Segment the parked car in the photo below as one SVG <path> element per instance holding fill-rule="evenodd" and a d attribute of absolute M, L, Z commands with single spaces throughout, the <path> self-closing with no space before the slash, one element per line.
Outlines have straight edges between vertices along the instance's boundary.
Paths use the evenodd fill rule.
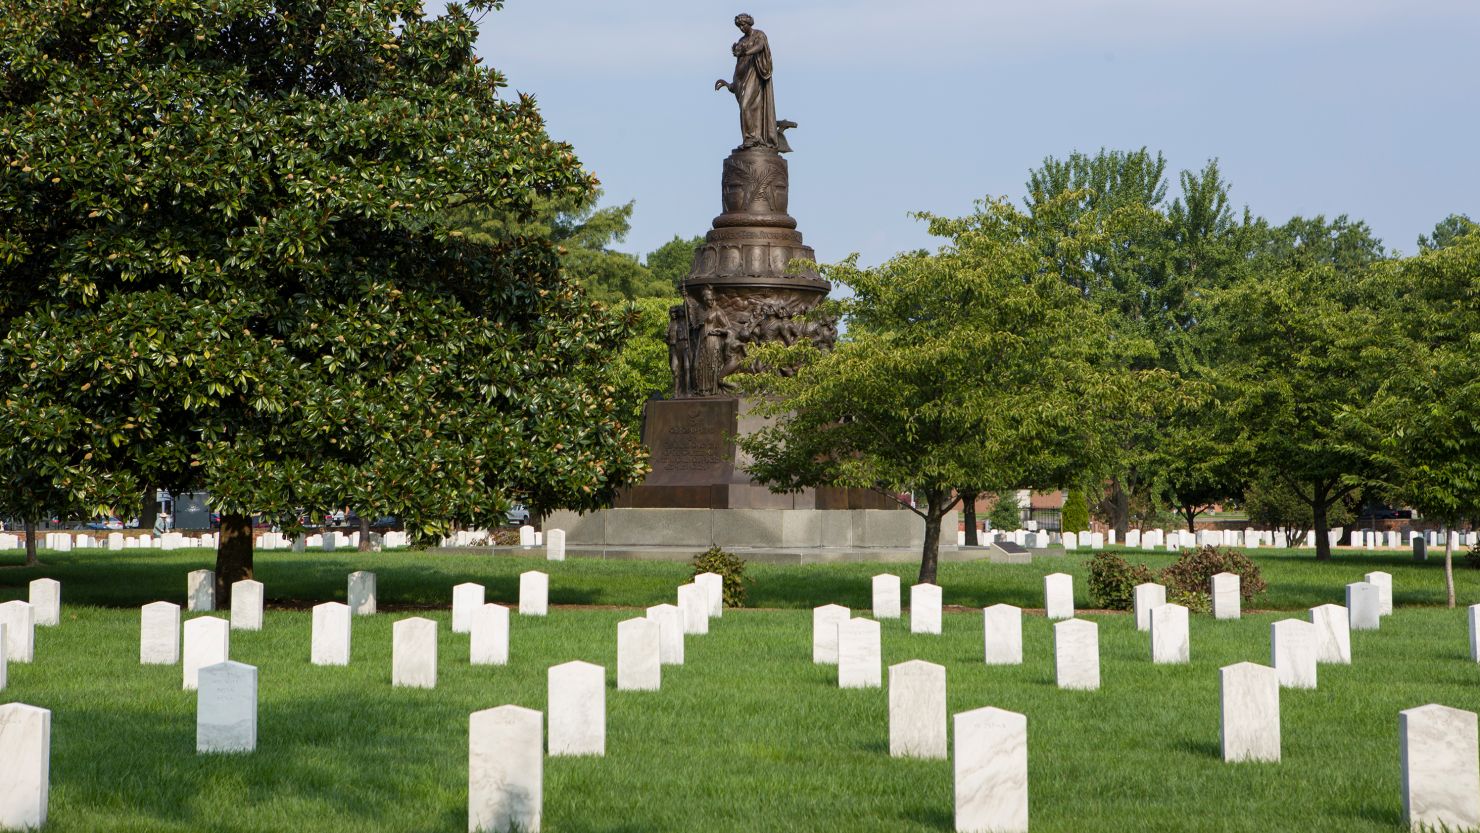
<path fill-rule="evenodd" d="M 522 504 L 514 504 L 506 514 L 506 518 L 509 525 L 514 526 L 521 526 L 529 523 L 530 518 L 530 514 L 526 506 Z"/>

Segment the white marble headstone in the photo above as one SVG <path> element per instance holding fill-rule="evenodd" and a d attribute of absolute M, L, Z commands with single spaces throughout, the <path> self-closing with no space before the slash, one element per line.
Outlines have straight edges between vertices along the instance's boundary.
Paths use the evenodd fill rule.
<path fill-rule="evenodd" d="M 696 584 L 690 583 L 679 587 L 677 593 L 678 606 L 683 620 L 685 633 L 698 635 L 707 634 L 709 629 L 708 595 L 704 588 Z"/>
<path fill-rule="evenodd" d="M 837 624 L 851 619 L 851 609 L 840 605 L 830 604 L 813 608 L 813 662 L 817 664 L 838 664 Z"/>
<path fill-rule="evenodd" d="M 693 583 L 703 588 L 708 605 L 707 610 L 707 615 L 712 618 L 722 618 L 724 608 L 723 591 L 723 576 L 712 572 L 697 574 L 693 579 Z"/>
<path fill-rule="evenodd" d="M 1317 628 L 1313 623 L 1294 619 L 1284 619 L 1272 623 L 1270 637 L 1272 664 L 1276 671 L 1281 687 L 1288 688 L 1313 689 L 1317 687 Z"/>
<path fill-rule="evenodd" d="M 197 753 L 237 753 L 254 751 L 257 742 L 258 668 L 230 660 L 200 668 L 197 700 Z"/>
<path fill-rule="evenodd" d="M 313 607 L 311 626 L 311 664 L 345 666 L 350 664 L 352 627 L 351 623 L 352 613 L 350 605 L 336 602 L 325 602 Z"/>
<path fill-rule="evenodd" d="M 1053 625 L 1056 681 L 1061 689 L 1096 690 L 1100 685 L 1098 626 L 1088 620 L 1070 619 L 1058 622 Z"/>
<path fill-rule="evenodd" d="M 1181 664 L 1190 662 L 1190 641 L 1188 611 L 1184 606 L 1173 604 L 1161 604 L 1150 611 L 1150 639 L 1153 664 Z"/>
<path fill-rule="evenodd" d="M 492 603 L 484 603 L 472 615 L 470 638 L 470 665 L 504 665 L 508 663 L 509 653 L 510 613 L 507 607 Z"/>
<path fill-rule="evenodd" d="M 32 580 L 29 585 L 29 603 L 34 607 L 35 626 L 58 626 L 60 622 L 60 602 L 61 582 L 48 578 Z"/>
<path fill-rule="evenodd" d="M 197 687 L 199 670 L 205 667 L 227 661 L 229 657 L 230 626 L 228 621 L 217 617 L 205 616 L 187 620 L 183 627 L 183 689 L 194 691 Z"/>
<path fill-rule="evenodd" d="M 533 526 L 527 524 L 519 527 L 520 547 L 531 547 L 535 546 L 535 530 Z"/>
<path fill-rule="evenodd" d="M 1281 743 L 1279 705 L 1279 679 L 1275 669 L 1248 662 L 1244 662 L 1220 668 L 1221 728 L 1222 755 L 1225 762 L 1250 761 L 1278 762 L 1281 757 Z"/>
<path fill-rule="evenodd" d="M 262 583 L 248 579 L 235 582 L 231 585 L 230 627 L 235 630 L 261 631 L 263 622 L 263 613 L 264 589 Z"/>
<path fill-rule="evenodd" d="M 954 819 L 956 833 L 1028 833 L 1028 787 L 1027 718 L 1022 714 L 988 707 L 957 714 L 954 718 Z"/>
<path fill-rule="evenodd" d="M 646 616 L 660 625 L 660 662 L 665 665 L 684 665 L 684 621 L 677 605 L 663 604 L 647 608 Z"/>
<path fill-rule="evenodd" d="M 1150 611 L 1157 606 L 1166 604 L 1166 588 L 1162 585 L 1155 583 L 1143 583 L 1134 587 L 1133 592 L 1134 611 L 1137 629 L 1141 631 L 1149 631 L 1151 626 L 1150 621 Z"/>
<path fill-rule="evenodd" d="M 472 618 L 475 611 L 482 607 L 485 602 L 485 586 L 474 583 L 463 583 L 452 587 L 452 633 L 469 633 L 471 629 Z"/>
<path fill-rule="evenodd" d="M 1075 532 L 1069 531 L 1063 533 L 1061 537 L 1061 543 L 1066 551 L 1073 551 L 1079 549 L 1079 542 L 1078 537 Z"/>
<path fill-rule="evenodd" d="M 356 571 L 349 574 L 347 596 L 349 605 L 354 615 L 374 615 L 377 611 L 377 579 L 375 573 L 366 571 Z"/>
<path fill-rule="evenodd" d="M 1241 618 L 1241 597 L 1240 578 L 1238 574 L 1224 572 L 1211 576 L 1211 605 L 1214 618 L 1222 620 L 1235 620 Z"/>
<path fill-rule="evenodd" d="M 661 689 L 661 665 L 660 626 L 657 622 L 644 618 L 636 618 L 619 622 L 618 627 L 617 690 L 645 691 Z"/>
<path fill-rule="evenodd" d="M 566 561 L 566 532 L 561 529 L 552 529 L 547 531 L 545 538 L 546 557 L 547 561 Z"/>
<path fill-rule="evenodd" d="M 30 603 L 19 600 L 13 600 L 0 604 L 0 625 L 4 625 L 5 631 L 7 661 L 28 663 L 34 660 L 34 641 L 35 613 L 34 608 Z"/>
<path fill-rule="evenodd" d="M 540 712 L 512 704 L 471 713 L 469 723 L 468 830 L 472 833 L 539 833 L 542 818 L 544 743 L 543 716 Z"/>
<path fill-rule="evenodd" d="M 520 575 L 519 615 L 536 616 L 546 616 L 548 612 L 548 596 L 549 578 L 547 574 L 539 571 L 528 571 Z"/>
<path fill-rule="evenodd" d="M 1351 630 L 1377 630 L 1380 626 L 1380 588 L 1368 582 L 1359 582 L 1346 585 L 1346 604 L 1349 614 L 1349 625 Z"/>
<path fill-rule="evenodd" d="M 162 601 L 142 605 L 141 611 L 140 664 L 159 664 L 172 665 L 180 661 L 180 643 L 181 611 L 179 605 Z"/>
<path fill-rule="evenodd" d="M 213 612 L 215 608 L 215 571 L 202 569 L 190 572 L 187 577 L 187 610 L 191 612 Z"/>
<path fill-rule="evenodd" d="M 983 609 L 984 635 L 984 662 L 989 665 L 1017 665 L 1022 663 L 1022 610 L 1018 607 L 1006 604 L 996 604 Z"/>
<path fill-rule="evenodd" d="M 49 781 L 51 738 L 51 710 L 15 702 L 0 705 L 0 760 L 5 763 L 4 777 L 0 781 L 0 830 L 23 830 L 43 827 L 47 819 L 49 799 Z"/>
<path fill-rule="evenodd" d="M 882 661 L 881 628 L 879 622 L 871 619 L 855 618 L 838 623 L 838 667 L 840 688 L 876 688 L 882 686 Z"/>
<path fill-rule="evenodd" d="M 905 757 L 943 759 L 947 756 L 947 723 L 946 670 L 944 666 L 919 660 L 889 666 L 888 712 L 889 716 L 889 747 L 891 757 Z"/>
<path fill-rule="evenodd" d="M 1475 712 L 1431 704 L 1399 712 L 1400 762 L 1402 775 L 1404 820 L 1412 829 L 1470 831 L 1480 829 L 1480 736 L 1477 732 L 1477 716 Z"/>
<path fill-rule="evenodd" d="M 911 587 L 911 602 L 910 625 L 912 633 L 940 634 L 942 630 L 942 589 L 936 584 L 918 584 Z"/>
<path fill-rule="evenodd" d="M 1074 617 L 1075 613 L 1073 594 L 1073 577 L 1063 573 L 1052 573 L 1044 576 L 1044 589 L 1046 613 L 1049 619 L 1069 619 Z"/>
<path fill-rule="evenodd" d="M 1392 577 L 1388 572 L 1376 571 L 1364 574 L 1364 580 L 1377 586 L 1379 591 L 1379 615 L 1391 615 L 1393 611 L 1393 601 L 1392 592 L 1393 588 Z"/>
<path fill-rule="evenodd" d="M 1469 640 L 1471 661 L 1480 662 L 1480 603 L 1468 607 Z"/>
<path fill-rule="evenodd" d="M 875 619 L 896 619 L 901 617 L 901 582 L 898 576 L 890 574 L 873 575 L 872 582 L 872 614 Z"/>
<path fill-rule="evenodd" d="M 400 687 L 435 688 L 437 679 L 437 657 L 438 651 L 437 622 L 419 616 L 396 621 L 393 625 L 393 661 L 392 686 Z"/>
<path fill-rule="evenodd" d="M 1315 628 L 1317 662 L 1335 664 L 1351 664 L 1351 659 L 1349 614 L 1345 607 L 1333 604 L 1325 604 L 1309 609 L 1310 622 Z"/>
<path fill-rule="evenodd" d="M 549 724 L 549 755 L 554 756 L 576 756 L 585 755 L 604 756 L 606 729 L 605 674 L 604 667 L 581 661 L 573 661 L 550 667 L 547 671 Z"/>

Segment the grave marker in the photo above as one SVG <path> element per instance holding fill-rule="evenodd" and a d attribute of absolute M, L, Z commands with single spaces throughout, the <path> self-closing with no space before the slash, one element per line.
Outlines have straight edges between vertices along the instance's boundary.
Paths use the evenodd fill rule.
<path fill-rule="evenodd" d="M 421 617 L 412 617 L 395 622 L 393 626 L 393 660 L 392 687 L 435 688 L 437 679 L 437 622 Z"/>
<path fill-rule="evenodd" d="M 1309 609 L 1310 620 L 1314 628 L 1317 662 L 1335 664 L 1351 664 L 1349 613 L 1345 607 L 1333 604 L 1325 604 Z"/>
<path fill-rule="evenodd" d="M 889 730 L 889 748 L 891 757 L 908 757 L 930 759 L 943 759 L 947 757 L 946 692 L 946 670 L 944 666 L 919 660 L 914 660 L 890 666 L 888 698 Z"/>
<path fill-rule="evenodd" d="M 942 590 L 937 584 L 918 584 L 911 587 L 911 608 L 910 625 L 912 633 L 934 634 L 939 636 L 942 626 Z"/>
<path fill-rule="evenodd" d="M 573 661 L 550 667 L 547 673 L 549 722 L 549 755 L 554 756 L 576 756 L 585 755 L 604 756 L 606 728 L 605 672 L 603 667 L 582 661 Z"/>
<path fill-rule="evenodd" d="M 901 617 L 900 601 L 901 589 L 901 582 L 898 576 L 890 574 L 873 575 L 872 582 L 872 614 L 875 619 L 897 619 Z"/>
<path fill-rule="evenodd" d="M 347 595 L 349 606 L 355 616 L 369 615 L 377 614 L 377 579 L 375 573 L 366 571 L 356 571 L 349 574 Z"/>
<path fill-rule="evenodd" d="M 468 830 L 472 833 L 538 833 L 541 824 L 543 789 L 543 715 L 539 712 L 512 704 L 471 713 L 469 723 Z"/>
<path fill-rule="evenodd" d="M 1074 617 L 1075 613 L 1073 595 L 1073 580 L 1071 575 L 1060 573 L 1054 573 L 1044 576 L 1044 588 L 1046 613 L 1049 619 L 1069 619 Z"/>
<path fill-rule="evenodd" d="M 230 660 L 201 668 L 199 672 L 199 686 L 197 698 L 197 753 L 238 753 L 255 751 L 257 737 L 258 695 L 258 668 Z"/>
<path fill-rule="evenodd" d="M 661 682 L 660 637 L 660 624 L 644 618 L 634 618 L 618 623 L 617 690 L 644 691 L 655 691 L 660 689 Z"/>
<path fill-rule="evenodd" d="M 855 618 L 838 624 L 838 676 L 840 688 L 876 688 L 882 685 L 881 627 L 879 622 L 871 619 Z"/>
<path fill-rule="evenodd" d="M 1392 586 L 1392 577 L 1388 572 L 1376 571 L 1364 574 L 1364 580 L 1377 586 L 1379 591 L 1379 616 L 1391 615 L 1393 611 Z"/>
<path fill-rule="evenodd" d="M 520 575 L 519 615 L 538 616 L 546 616 L 548 612 L 548 575 L 538 571 L 528 571 Z"/>
<path fill-rule="evenodd" d="M 5 632 L 7 662 L 31 663 L 34 657 L 34 631 L 35 615 L 34 608 L 30 603 L 19 600 L 14 600 L 0 604 L 0 626 L 4 626 Z"/>
<path fill-rule="evenodd" d="M 561 529 L 550 529 L 546 537 L 546 557 L 548 561 L 566 561 L 566 532 Z"/>
<path fill-rule="evenodd" d="M 707 604 L 707 615 L 711 618 L 722 618 L 724 606 L 723 593 L 723 576 L 712 572 L 697 574 L 693 579 L 693 583 L 704 588 Z"/>
<path fill-rule="evenodd" d="M 1017 665 L 1022 663 L 1022 610 L 1016 606 L 1005 604 L 996 604 L 983 609 L 984 635 L 984 663 L 990 665 Z"/>
<path fill-rule="evenodd" d="M 658 623 L 660 627 L 660 663 L 667 665 L 684 665 L 684 624 L 679 608 L 670 604 L 662 604 L 647 608 L 646 613 L 648 618 Z"/>
<path fill-rule="evenodd" d="M 703 635 L 708 633 L 708 594 L 702 586 L 691 583 L 679 586 L 677 595 L 678 605 L 683 621 L 685 634 Z"/>
<path fill-rule="evenodd" d="M 1028 815 L 1027 717 L 1021 714 L 988 707 L 957 714 L 954 718 L 955 739 L 953 769 L 954 778 L 955 830 L 959 833 L 1028 833 Z"/>
<path fill-rule="evenodd" d="M 472 618 L 475 611 L 482 607 L 485 602 L 485 586 L 474 583 L 463 583 L 452 587 L 452 633 L 469 633 L 471 629 Z"/>
<path fill-rule="evenodd" d="M 1400 761 L 1402 775 L 1404 820 L 1415 832 L 1421 829 L 1458 831 L 1480 829 L 1480 739 L 1477 735 L 1477 715 L 1473 712 L 1432 704 L 1399 711 Z"/>
<path fill-rule="evenodd" d="M 470 665 L 506 665 L 509 657 L 510 616 L 508 607 L 492 603 L 484 603 L 471 616 L 470 641 Z"/>
<path fill-rule="evenodd" d="M 230 628 L 236 630 L 261 631 L 263 621 L 263 584 L 254 580 L 249 579 L 234 582 L 231 586 Z"/>
<path fill-rule="evenodd" d="M 1190 662 L 1190 641 L 1188 611 L 1186 607 L 1174 604 L 1161 604 L 1150 611 L 1150 638 L 1153 664 L 1184 664 Z"/>
<path fill-rule="evenodd" d="M 1150 616 L 1151 610 L 1158 606 L 1166 603 L 1166 588 L 1162 585 L 1155 583 L 1144 583 L 1135 586 L 1133 590 L 1133 599 L 1137 630 L 1142 631 L 1149 631 L 1151 626 Z"/>
<path fill-rule="evenodd" d="M 1313 689 L 1317 688 L 1317 628 L 1313 623 L 1294 619 L 1284 619 L 1271 624 L 1271 657 L 1281 688 Z"/>
<path fill-rule="evenodd" d="M 1359 582 L 1346 585 L 1346 600 L 1349 613 L 1349 625 L 1351 630 L 1377 630 L 1380 626 L 1380 590 L 1376 585 L 1366 582 Z"/>
<path fill-rule="evenodd" d="M 35 626 L 57 627 L 60 622 L 60 582 L 49 578 L 40 578 L 29 583 L 29 602 L 34 608 Z"/>
<path fill-rule="evenodd" d="M 1238 574 L 1225 572 L 1211 576 L 1211 604 L 1214 618 L 1221 620 L 1238 620 L 1241 616 L 1240 578 Z"/>
<path fill-rule="evenodd" d="M 227 661 L 229 657 L 230 629 L 229 621 L 216 617 L 207 616 L 190 619 L 184 623 L 183 674 L 182 689 L 197 690 L 199 671 L 205 667 Z"/>
<path fill-rule="evenodd" d="M 1221 736 L 1222 753 L 1224 762 L 1253 761 L 1279 762 L 1281 756 L 1279 701 L 1279 679 L 1275 669 L 1248 662 L 1243 662 L 1220 668 Z"/>
<path fill-rule="evenodd" d="M 1053 626 L 1056 680 L 1060 689 L 1087 690 L 1098 690 L 1100 683 L 1098 636 L 1098 626 L 1093 622 L 1076 618 L 1058 622 Z"/>
<path fill-rule="evenodd" d="M 814 608 L 813 613 L 813 664 L 829 664 L 836 665 L 838 661 L 838 634 L 837 625 L 851 619 L 851 609 L 840 605 L 830 604 Z"/>
<path fill-rule="evenodd" d="M 191 612 L 215 612 L 215 575 L 213 570 L 197 570 L 189 573 L 187 577 L 187 610 Z"/>
<path fill-rule="evenodd" d="M 179 605 L 163 601 L 143 605 L 141 609 L 140 654 L 140 663 L 172 665 L 180 661 L 180 640 L 181 614 Z"/>
<path fill-rule="evenodd" d="M 4 780 L 0 782 L 0 829 L 13 830 L 40 828 L 46 823 L 49 799 L 49 772 L 51 741 L 51 712 L 46 709 L 15 702 L 0 705 L 0 761 L 6 762 Z"/>
<path fill-rule="evenodd" d="M 350 663 L 352 628 L 351 624 L 352 612 L 350 605 L 335 602 L 326 602 L 312 607 L 311 636 L 311 665 L 346 666 Z"/>

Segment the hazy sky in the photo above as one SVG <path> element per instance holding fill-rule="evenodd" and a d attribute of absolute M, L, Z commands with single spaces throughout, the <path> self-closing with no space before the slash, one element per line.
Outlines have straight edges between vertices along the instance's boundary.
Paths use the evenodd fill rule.
<path fill-rule="evenodd" d="M 637 201 L 631 236 L 618 248 L 645 253 L 676 235 L 703 234 L 719 209 L 721 160 L 740 141 L 734 97 L 711 86 L 732 73 L 733 14 L 749 11 L 773 48 L 778 116 L 801 124 L 790 132 L 791 212 L 822 262 L 859 252 L 873 264 L 898 251 L 933 244 L 909 211 L 963 215 L 982 195 L 1005 195 L 1020 203 L 1027 172 L 1046 156 L 1107 148 L 1162 150 L 1173 173 L 1218 158 L 1236 203 L 1278 222 L 1296 214 L 1346 214 L 1365 219 L 1389 246 L 1412 252 L 1417 236 L 1451 211 L 1480 217 L 1480 0 L 907 0 L 772 0 L 717 3 L 712 0 L 509 0 L 505 9 L 483 17 L 480 54 L 518 89 L 536 95 L 552 136 L 572 143 L 581 159 L 603 182 L 606 202 Z"/>

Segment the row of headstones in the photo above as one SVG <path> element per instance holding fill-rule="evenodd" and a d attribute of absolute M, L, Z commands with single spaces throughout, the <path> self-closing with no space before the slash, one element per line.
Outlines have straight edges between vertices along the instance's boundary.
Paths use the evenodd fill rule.
<path fill-rule="evenodd" d="M 547 560 L 564 561 L 566 553 L 566 533 L 560 529 L 553 529 L 543 532 L 530 525 L 519 526 L 519 546 L 525 548 L 545 546 L 547 550 Z M 442 538 L 438 546 L 445 547 L 491 546 L 493 542 L 493 535 L 489 530 L 477 529 L 455 531 L 450 535 Z"/>
<path fill-rule="evenodd" d="M 1200 530 L 1195 533 L 1184 530 L 1127 530 L 1124 543 L 1129 548 L 1178 550 L 1191 547 L 1222 546 L 1285 548 L 1291 546 L 1284 532 L 1250 529 L 1241 530 Z M 1048 547 L 1057 540 L 1067 550 L 1087 549 L 1096 550 L 1117 544 L 1117 533 L 1113 530 L 1102 532 L 1067 532 L 1057 535 L 1044 531 L 1015 530 L 1009 533 L 992 533 L 995 539 L 1012 541 L 1020 546 L 1042 549 Z M 1364 530 L 1352 532 L 1355 538 L 1352 546 L 1366 549 L 1414 547 L 1415 557 L 1424 558 L 1426 547 L 1441 546 L 1443 533 L 1435 530 L 1407 532 Z M 1473 546 L 1480 537 L 1480 531 L 1451 531 L 1448 536 L 1456 548 Z M 1330 543 L 1334 546 L 1345 533 L 1341 528 L 1328 531 Z M 1311 547 L 1315 545 L 1315 532 L 1308 532 L 1299 546 Z M 965 545 L 965 534 L 962 530 L 958 535 L 957 545 Z"/>
<path fill-rule="evenodd" d="M 191 536 L 176 532 L 166 532 L 159 536 L 147 534 L 127 535 L 117 532 L 96 536 L 87 533 L 51 532 L 38 539 L 38 547 L 60 552 L 76 549 L 105 549 L 116 551 L 139 548 L 156 548 L 164 551 L 199 548 L 215 549 L 219 543 L 219 535 L 212 533 Z M 254 547 L 263 550 L 291 550 L 297 552 L 312 550 L 334 551 L 343 546 L 359 547 L 359 532 L 345 534 L 332 532 L 292 537 L 275 532 L 262 532 L 254 540 Z M 372 545 L 388 548 L 405 547 L 410 539 L 404 531 L 388 531 L 383 534 L 371 532 Z M 0 533 L 0 550 L 16 550 L 24 547 L 24 537 L 8 533 Z"/>
<path fill-rule="evenodd" d="M 1333 604 L 1310 609 L 1311 621 L 1285 620 L 1271 624 L 1272 667 L 1243 662 L 1220 669 L 1222 750 L 1225 761 L 1280 760 L 1279 687 L 1315 688 L 1317 662 L 1351 663 L 1347 609 Z M 1480 772 L 1475 715 L 1435 704 L 1399 714 L 1404 738 L 1404 807 L 1415 824 L 1469 820 L 1466 828 L 1480 825 Z M 956 715 L 956 830 L 1027 830 L 1026 716 L 991 708 Z M 917 660 L 889 666 L 889 746 L 892 757 L 946 757 L 946 668 Z M 880 622 L 854 617 L 846 606 L 826 605 L 813 610 L 813 662 L 838 665 L 839 687 L 881 687 L 882 652 Z M 1189 662 L 1188 610 L 1165 602 L 1165 587 L 1143 583 L 1135 592 L 1137 628 L 1150 633 L 1152 660 L 1157 663 Z M 1070 619 L 1054 624 L 1055 673 L 1059 688 L 1099 689 L 1098 628 L 1093 622 Z M 1003 603 L 983 609 L 986 664 L 1020 664 L 1022 660 L 1022 609 Z M 1409 766 L 1410 731 L 1427 756 L 1462 761 L 1459 784 L 1474 784 L 1468 792 L 1455 794 L 1444 788 L 1445 769 L 1422 762 Z M 876 576 L 875 615 L 897 619 L 897 577 Z M 1470 608 L 1471 658 L 1480 663 L 1480 604 Z M 931 585 L 912 587 L 912 602 L 925 601 L 927 620 L 940 615 L 927 607 L 940 593 L 919 592 Z M 1454 739 L 1431 731 L 1436 727 L 1465 727 L 1470 727 Z M 1375 607 L 1377 585 L 1369 585 Z"/>

